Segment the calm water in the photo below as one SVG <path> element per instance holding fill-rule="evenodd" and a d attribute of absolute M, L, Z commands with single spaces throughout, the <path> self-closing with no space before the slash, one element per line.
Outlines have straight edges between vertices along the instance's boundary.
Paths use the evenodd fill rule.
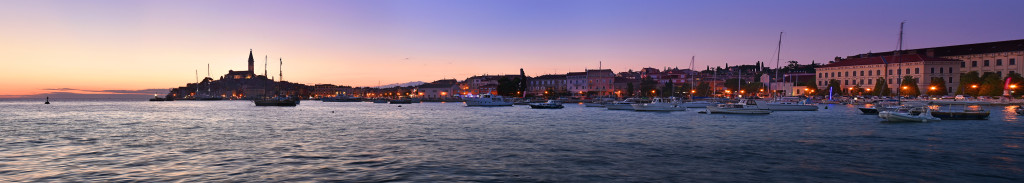
<path fill-rule="evenodd" d="M 1013 107 L 991 106 L 992 119 L 981 121 L 945 121 L 930 123 L 881 123 L 877 116 L 862 115 L 851 106 L 836 105 L 814 112 L 778 112 L 764 116 L 720 115 L 697 114 L 695 110 L 671 113 L 614 111 L 572 104 L 561 110 L 535 110 L 524 106 L 489 108 L 465 107 L 460 103 L 430 103 L 397 105 L 365 103 L 326 103 L 305 100 L 299 107 L 256 107 L 245 101 L 185 101 L 163 102 L 122 101 L 56 101 L 51 105 L 42 105 L 40 101 L 0 101 L 0 182 L 45 181 L 180 181 L 184 182 L 235 181 L 266 182 L 291 181 L 373 181 L 426 182 L 430 181 L 571 182 L 640 181 L 644 182 L 743 181 L 804 182 L 856 181 L 861 182 L 1024 182 L 1024 122 L 1011 111 Z"/>

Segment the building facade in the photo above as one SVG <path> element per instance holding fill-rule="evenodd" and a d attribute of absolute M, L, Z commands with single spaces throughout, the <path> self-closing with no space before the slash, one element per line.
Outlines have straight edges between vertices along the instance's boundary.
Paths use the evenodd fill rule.
<path fill-rule="evenodd" d="M 527 94 L 534 95 L 545 95 L 547 91 L 562 92 L 567 92 L 566 75 L 544 75 L 532 78 L 528 82 Z"/>
<path fill-rule="evenodd" d="M 816 68 L 816 84 L 824 92 L 830 80 L 837 80 L 844 92 L 850 88 L 873 88 L 877 79 L 882 78 L 895 93 L 903 76 L 911 76 L 917 79 L 917 84 L 922 93 L 926 93 L 932 77 L 939 77 L 946 81 L 947 92 L 953 93 L 959 82 L 960 67 L 961 61 L 952 59 L 928 57 L 916 54 L 897 56 L 876 56 L 841 59 L 823 66 Z"/>

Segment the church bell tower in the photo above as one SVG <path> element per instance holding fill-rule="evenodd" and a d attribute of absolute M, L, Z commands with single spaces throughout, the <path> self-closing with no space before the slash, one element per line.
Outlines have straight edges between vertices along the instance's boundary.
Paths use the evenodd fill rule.
<path fill-rule="evenodd" d="M 252 52 L 252 49 L 250 49 L 250 52 L 248 60 L 248 70 L 250 73 L 254 73 L 254 60 Z"/>

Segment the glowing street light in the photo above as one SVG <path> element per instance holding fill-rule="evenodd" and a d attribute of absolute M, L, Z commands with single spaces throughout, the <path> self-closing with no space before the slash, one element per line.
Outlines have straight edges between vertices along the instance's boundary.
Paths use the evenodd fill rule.
<path fill-rule="evenodd" d="M 1017 88 L 1017 85 L 1014 84 L 1009 86 L 1011 87 L 1009 88 L 1013 89 Z"/>
<path fill-rule="evenodd" d="M 971 85 L 971 88 L 978 88 L 978 85 Z"/>
<path fill-rule="evenodd" d="M 932 87 L 931 85 L 930 90 L 937 90 L 937 87 L 933 86 Z"/>
<path fill-rule="evenodd" d="M 903 86 L 902 89 L 908 89 L 908 87 L 907 86 Z"/>

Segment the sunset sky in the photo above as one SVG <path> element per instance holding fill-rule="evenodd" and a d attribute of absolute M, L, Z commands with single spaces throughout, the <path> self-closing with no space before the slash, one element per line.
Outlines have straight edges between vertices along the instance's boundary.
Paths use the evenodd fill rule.
<path fill-rule="evenodd" d="M 463 79 L 472 75 L 517 73 L 521 67 L 531 76 L 597 68 L 599 62 L 616 72 L 647 67 L 687 67 L 691 56 L 696 56 L 696 67 L 747 64 L 760 60 L 773 62 L 779 32 L 784 31 L 781 60 L 828 62 L 835 56 L 896 50 L 899 21 L 907 21 L 904 48 L 918 48 L 1019 39 L 1024 39 L 1023 1 L 705 1 L 534 1 L 530 0 L 508 1 L 227 1 L 87 1 L 9 0 L 0 2 L 0 51 L 0 98 L 53 92 L 112 93 L 135 90 L 173 88 L 195 81 L 195 71 L 205 78 L 207 63 L 214 79 L 232 70 L 246 70 L 246 59 L 251 48 L 257 58 L 257 73 L 263 73 L 264 54 L 270 56 L 269 72 L 276 77 L 278 58 L 284 58 L 284 80 L 311 85 L 321 83 L 361 86 L 452 78 Z"/>

